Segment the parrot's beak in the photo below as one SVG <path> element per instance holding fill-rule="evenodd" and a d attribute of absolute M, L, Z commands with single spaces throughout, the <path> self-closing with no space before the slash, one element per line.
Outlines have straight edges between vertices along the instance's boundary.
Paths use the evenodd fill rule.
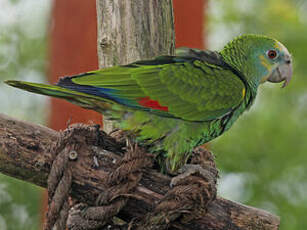
<path fill-rule="evenodd" d="M 283 88 L 288 85 L 292 77 L 292 71 L 293 73 L 292 67 L 292 63 L 291 56 L 286 54 L 284 63 L 278 66 L 272 73 L 267 80 L 270 82 L 277 83 L 284 81 L 282 88 Z"/>

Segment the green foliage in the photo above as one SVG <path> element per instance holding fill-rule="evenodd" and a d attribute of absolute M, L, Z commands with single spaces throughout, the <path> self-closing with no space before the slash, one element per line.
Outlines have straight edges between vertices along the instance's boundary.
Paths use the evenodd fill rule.
<path fill-rule="evenodd" d="M 45 81 L 46 41 L 46 35 L 45 31 L 48 8 L 49 4 L 46 0 L 39 4 L 33 0 L 29 1 L 18 1 L 0 0 L 0 4 L 2 8 L 0 16 L 0 99 L 2 111 L 9 115 L 30 121 L 42 123 L 45 120 L 43 114 L 46 109 L 45 104 L 46 99 L 42 97 L 36 97 L 23 92 L 18 92 L 3 84 L 3 80 L 14 79 L 18 79 L 23 80 L 30 79 L 38 81 Z"/>
<path fill-rule="evenodd" d="M 23 1 L 17 0 L 0 0 L 0 94 L 0 100 L 1 112 L 12 116 L 18 118 L 30 121 L 42 123 L 45 119 L 46 99 L 42 97 L 38 97 L 29 93 L 19 92 L 3 84 L 3 80 L 14 79 L 27 80 L 44 81 L 45 77 L 46 35 L 46 24 L 48 17 L 49 5 L 49 1 L 45 0 L 40 1 L 32 0 Z M 22 182 L 0 174 L 0 230 L 38 230 L 40 225 L 41 189 L 28 183 Z"/>
<path fill-rule="evenodd" d="M 212 144 L 212 148 L 217 156 L 218 165 L 222 170 L 224 174 L 221 179 L 221 189 L 224 196 L 235 198 L 248 204 L 274 212 L 282 218 L 281 230 L 306 229 L 307 221 L 305 217 L 307 210 L 307 182 L 306 178 L 307 172 L 306 164 L 307 160 L 307 90 L 306 64 L 307 52 L 307 1 L 281 0 L 251 0 L 247 1 L 233 0 L 226 1 L 211 1 L 209 11 L 209 42 L 211 47 L 220 48 L 224 42 L 241 33 L 254 33 L 263 34 L 274 37 L 283 43 L 293 55 L 294 63 L 294 76 L 289 86 L 283 89 L 268 83 L 260 87 L 256 102 L 252 109 L 237 121 L 233 128 Z"/>
<path fill-rule="evenodd" d="M 28 183 L 16 180 L 6 176 L 0 174 L 0 229 L 3 230 L 10 230 L 8 229 L 17 230 L 25 230 L 23 229 L 32 230 L 37 230 L 39 227 L 39 221 L 41 217 L 39 213 L 39 209 L 40 207 L 42 190 L 35 186 Z"/>

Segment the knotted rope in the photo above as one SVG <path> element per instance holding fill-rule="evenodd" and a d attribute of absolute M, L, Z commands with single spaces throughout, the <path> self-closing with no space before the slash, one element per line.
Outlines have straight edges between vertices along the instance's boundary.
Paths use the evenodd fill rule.
<path fill-rule="evenodd" d="M 152 162 L 152 157 L 136 146 L 133 147 L 130 145 L 125 155 L 118 165 L 114 172 L 109 174 L 106 184 L 108 188 L 97 198 L 96 203 L 97 206 L 89 207 L 83 207 L 78 204 L 71 210 L 68 221 L 68 227 L 72 230 L 83 230 L 96 229 L 103 226 L 124 207 L 129 197 L 133 197 L 133 191 L 140 181 L 142 177 L 142 171 L 146 168 L 151 166 Z"/>
<path fill-rule="evenodd" d="M 196 149 L 190 163 L 200 165 L 200 170 L 196 167 L 192 173 L 184 176 L 178 176 L 176 179 L 176 185 L 167 192 L 164 196 L 144 217 L 133 220 L 125 225 L 112 227 L 112 219 L 125 205 L 130 197 L 138 198 L 133 194 L 136 187 L 140 182 L 144 170 L 152 166 L 152 155 L 148 154 L 142 149 L 130 143 L 127 145 L 127 149 L 122 159 L 115 165 L 114 170 L 108 173 L 107 179 L 102 182 L 105 188 L 101 194 L 96 198 L 96 206 L 89 206 L 83 203 L 79 203 L 70 208 L 69 196 L 73 178 L 72 171 L 74 164 L 78 157 L 80 146 L 85 144 L 89 145 L 103 146 L 102 142 L 108 140 L 101 140 L 100 135 L 99 127 L 92 127 L 81 125 L 73 126 L 61 133 L 59 139 L 51 151 L 55 153 L 55 157 L 50 172 L 48 179 L 48 187 L 49 205 L 46 222 L 44 226 L 44 230 L 52 230 L 55 225 L 57 230 L 64 230 L 66 226 L 72 230 L 85 230 L 101 228 L 104 226 L 110 226 L 102 229 L 131 229 L 158 230 L 167 229 L 175 219 L 184 222 L 200 217 L 205 213 L 208 203 L 215 199 L 216 193 L 216 184 L 217 172 L 212 155 L 208 151 L 201 149 Z M 78 135 L 83 137 L 83 139 L 78 138 Z"/>
<path fill-rule="evenodd" d="M 67 131 L 60 133 L 58 140 L 55 144 L 51 149 L 51 150 L 55 155 L 50 172 L 48 178 L 47 185 L 48 183 L 48 210 L 46 216 L 46 220 L 44 226 L 44 230 L 51 230 L 55 225 L 57 229 L 65 229 L 66 224 L 66 220 L 68 216 L 69 205 L 68 201 L 72 180 L 72 174 L 71 169 L 69 165 L 69 160 L 75 160 L 76 154 L 75 148 L 74 144 L 67 145 L 72 142 L 73 131 L 72 133 L 69 129 Z"/>
<path fill-rule="evenodd" d="M 80 143 L 80 139 L 75 136 L 82 135 L 82 131 L 87 139 L 87 144 L 93 144 L 98 145 L 102 144 L 99 138 L 99 126 L 94 127 L 94 132 L 92 127 L 81 125 L 75 125 L 60 133 L 60 137 L 54 146 L 50 150 L 55 156 L 48 178 L 48 209 L 44 226 L 44 230 L 51 230 L 55 225 L 57 230 L 61 230 L 66 228 L 66 222 L 69 229 L 95 229 L 105 225 L 113 216 L 117 214 L 126 203 L 129 197 L 133 195 L 133 190 L 142 178 L 142 172 L 144 168 L 152 166 L 152 156 L 146 153 L 135 145 L 134 146 L 129 142 L 124 156 L 116 166 L 114 171 L 109 173 L 107 180 L 104 182 L 107 189 L 97 198 L 95 207 L 88 207 L 84 204 L 76 204 L 69 212 L 69 195 L 72 183 L 72 171 L 73 163 L 78 157 L 78 151 L 80 146 L 85 143 Z M 89 135 L 90 132 L 94 135 Z"/>

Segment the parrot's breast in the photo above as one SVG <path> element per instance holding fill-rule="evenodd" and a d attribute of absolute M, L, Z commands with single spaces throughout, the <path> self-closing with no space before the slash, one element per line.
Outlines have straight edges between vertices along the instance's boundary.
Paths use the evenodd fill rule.
<path fill-rule="evenodd" d="M 195 143 L 193 147 L 194 148 L 200 145 L 202 145 L 218 137 L 224 133 L 226 131 L 230 129 L 235 122 L 244 111 L 248 110 L 253 103 L 257 92 L 253 92 L 250 88 L 247 88 L 244 99 L 241 104 L 223 116 L 218 119 L 213 120 L 209 122 L 206 125 L 207 128 L 203 128 L 203 131 L 198 140 L 193 143 Z"/>

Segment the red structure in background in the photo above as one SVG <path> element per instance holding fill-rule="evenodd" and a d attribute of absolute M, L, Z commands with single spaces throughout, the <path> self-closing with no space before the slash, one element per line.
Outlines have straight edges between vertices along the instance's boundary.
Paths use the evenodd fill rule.
<path fill-rule="evenodd" d="M 74 0 L 54 0 L 53 5 L 50 35 L 49 51 L 50 55 L 49 78 L 51 83 L 56 83 L 61 76 L 77 74 L 98 68 L 98 64 L 96 44 L 97 39 L 96 24 L 96 1 Z M 203 28 L 204 22 L 204 11 L 206 0 L 195 0 L 191 1 L 181 0 L 173 0 L 174 7 L 176 38 L 176 47 L 185 46 L 195 48 L 204 48 Z M 52 129 L 58 130 L 66 128 L 68 120 L 72 123 L 92 123 L 101 124 L 102 116 L 94 111 L 86 110 L 62 100 L 51 98 L 51 111 L 49 125 Z M 45 211 L 47 204 L 47 198 L 44 194 L 44 202 L 43 206 Z"/>
<path fill-rule="evenodd" d="M 77 74 L 88 71 L 98 69 L 98 63 L 96 43 L 97 43 L 96 14 L 96 1 L 72 0 L 55 0 L 53 8 L 51 25 L 50 38 L 49 55 L 50 61 L 49 78 L 51 83 L 54 83 L 58 81 L 59 77 Z M 90 110 L 86 110 L 65 101 L 52 98 L 51 101 L 51 111 L 49 125 L 52 128 L 56 130 L 65 129 L 67 125 L 67 121 L 70 120 L 70 123 L 89 123 L 87 122 L 101 123 L 102 119 L 102 115 Z"/>
<path fill-rule="evenodd" d="M 173 0 L 173 3 L 175 23 L 176 47 L 186 46 L 186 47 L 202 49 L 204 48 L 205 40 L 204 32 L 205 18 L 205 9 L 207 2 L 206 0 L 195 0 L 191 1 L 181 0 Z"/>

